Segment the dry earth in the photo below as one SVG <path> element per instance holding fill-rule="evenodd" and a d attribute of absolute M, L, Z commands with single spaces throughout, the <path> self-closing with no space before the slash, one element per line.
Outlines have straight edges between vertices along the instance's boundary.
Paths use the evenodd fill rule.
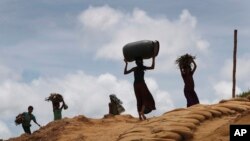
<path fill-rule="evenodd" d="M 102 119 L 92 119 L 82 116 L 78 116 L 71 119 L 65 118 L 59 121 L 54 121 L 36 131 L 31 135 L 22 134 L 20 137 L 10 139 L 7 141 L 100 141 L 98 140 L 105 141 L 229 141 L 229 124 L 250 124 L 250 102 L 249 98 L 236 98 L 238 99 L 224 100 L 217 104 L 211 105 L 197 105 L 187 108 L 180 108 L 165 113 L 161 116 L 151 118 L 145 121 L 140 121 L 130 115 L 107 116 Z"/>

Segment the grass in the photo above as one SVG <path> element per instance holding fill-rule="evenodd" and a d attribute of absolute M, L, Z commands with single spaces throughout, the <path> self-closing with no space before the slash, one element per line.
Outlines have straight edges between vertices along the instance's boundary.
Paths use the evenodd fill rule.
<path fill-rule="evenodd" d="M 250 96 L 250 88 L 248 91 L 244 92 L 241 93 L 236 96 L 238 97 L 245 97 Z"/>

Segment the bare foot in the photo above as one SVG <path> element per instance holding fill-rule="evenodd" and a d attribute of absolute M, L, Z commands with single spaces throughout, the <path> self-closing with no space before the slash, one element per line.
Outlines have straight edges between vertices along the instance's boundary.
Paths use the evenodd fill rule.
<path fill-rule="evenodd" d="M 141 122 L 143 120 L 140 116 L 139 119 Z"/>
<path fill-rule="evenodd" d="M 140 112 L 140 119 L 142 115 L 142 120 L 146 120 L 146 118 L 143 112 Z"/>

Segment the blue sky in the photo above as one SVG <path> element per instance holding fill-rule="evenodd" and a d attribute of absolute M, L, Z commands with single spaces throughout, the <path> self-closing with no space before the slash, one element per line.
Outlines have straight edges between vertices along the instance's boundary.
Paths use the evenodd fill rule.
<path fill-rule="evenodd" d="M 70 109 L 62 112 L 64 117 L 73 117 L 80 114 L 93 118 L 102 118 L 108 111 L 109 94 L 114 93 L 123 101 L 126 110 L 125 114 L 131 114 L 137 117 L 135 98 L 133 91 L 133 75 L 123 75 L 124 64 L 122 53 L 122 47 L 127 43 L 139 40 L 158 40 L 160 44 L 160 51 L 157 57 L 155 70 L 146 72 L 146 81 L 155 99 L 157 110 L 151 113 L 149 117 L 158 116 L 174 108 L 185 107 L 186 103 L 183 92 L 183 82 L 174 61 L 178 56 L 188 53 L 195 55 L 198 67 L 194 77 L 196 87 L 195 89 L 202 104 L 211 104 L 231 97 L 231 87 L 233 44 L 233 30 L 238 28 L 238 53 L 237 76 L 237 92 L 245 91 L 250 88 L 250 84 L 248 75 L 250 70 L 250 50 L 248 46 L 250 35 L 249 0 L 227 0 L 223 1 L 213 0 L 206 1 L 194 0 L 187 1 L 181 0 L 176 1 L 168 0 L 112 0 L 103 1 L 99 0 L 43 0 L 39 1 L 29 0 L 0 0 L 0 91 L 0 138 L 6 139 L 23 133 L 21 126 L 15 126 L 14 119 L 17 114 L 27 110 L 28 105 L 34 105 L 34 114 L 42 125 L 45 125 L 53 119 L 51 104 L 43 100 L 52 92 L 62 93 Z M 152 60 L 145 60 L 145 65 L 150 65 Z M 133 67 L 135 63 L 129 63 L 129 67 Z M 38 129 L 34 124 L 32 130 Z"/>

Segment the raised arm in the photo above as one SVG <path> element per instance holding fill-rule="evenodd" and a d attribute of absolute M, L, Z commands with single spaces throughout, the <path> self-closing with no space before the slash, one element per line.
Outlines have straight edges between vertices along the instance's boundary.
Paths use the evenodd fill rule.
<path fill-rule="evenodd" d="M 124 74 L 128 74 L 134 71 L 135 68 L 131 68 L 130 70 L 127 70 L 127 67 L 128 63 L 126 59 L 124 59 L 125 64 L 124 73 Z"/>
<path fill-rule="evenodd" d="M 145 68 L 146 70 L 150 70 L 155 68 L 155 55 L 152 59 L 152 65 L 149 67 L 146 66 Z"/>
<path fill-rule="evenodd" d="M 194 73 L 197 67 L 197 66 L 194 60 L 192 60 L 193 65 L 194 63 L 194 69 L 193 67 L 192 73 Z"/>
<path fill-rule="evenodd" d="M 62 107 L 61 105 L 60 109 L 63 109 L 65 105 L 64 99 L 62 102 Z"/>

